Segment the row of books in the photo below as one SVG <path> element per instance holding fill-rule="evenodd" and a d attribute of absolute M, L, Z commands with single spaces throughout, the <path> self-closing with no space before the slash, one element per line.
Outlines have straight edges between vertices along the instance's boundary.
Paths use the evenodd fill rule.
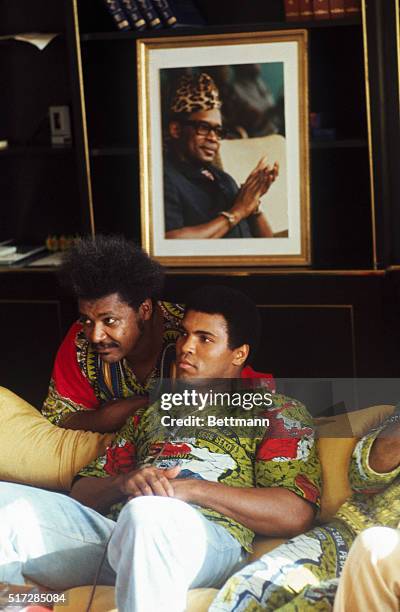
<path fill-rule="evenodd" d="M 165 27 L 173 27 L 178 24 L 180 17 L 179 13 L 175 9 L 174 2 L 166 0 L 102 0 L 113 20 L 116 27 L 119 31 L 154 29 Z M 191 18 L 196 11 L 194 6 L 191 12 Z M 202 21 L 194 21 L 200 26 Z M 186 1 L 186 13 L 188 3 Z"/>
<path fill-rule="evenodd" d="M 284 0 L 285 8 L 285 16 L 287 21 L 291 21 L 321 19 L 334 19 L 352 16 L 361 12 L 361 0 Z"/>

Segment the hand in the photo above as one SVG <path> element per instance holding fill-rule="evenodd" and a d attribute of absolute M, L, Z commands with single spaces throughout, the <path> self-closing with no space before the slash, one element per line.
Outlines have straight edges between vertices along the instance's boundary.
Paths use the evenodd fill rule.
<path fill-rule="evenodd" d="M 121 476 L 121 492 L 130 499 L 142 496 L 174 496 L 174 490 L 169 480 L 176 478 L 181 468 L 177 466 L 167 469 L 163 469 L 151 466 L 145 466 Z"/>
<path fill-rule="evenodd" d="M 271 185 L 276 179 L 279 175 L 279 165 L 276 161 L 272 167 L 268 165 L 262 170 L 263 179 L 262 190 L 259 197 L 261 197 L 267 192 Z"/>
<path fill-rule="evenodd" d="M 237 214 L 240 220 L 248 217 L 258 209 L 260 199 L 268 190 L 279 174 L 279 166 L 276 161 L 272 167 L 266 163 L 266 157 L 262 157 L 256 166 L 247 178 L 245 182 L 242 186 L 230 212 Z"/>

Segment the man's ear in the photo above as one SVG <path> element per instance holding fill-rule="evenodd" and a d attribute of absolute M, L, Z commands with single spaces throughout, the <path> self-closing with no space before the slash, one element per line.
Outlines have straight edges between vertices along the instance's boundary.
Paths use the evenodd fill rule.
<path fill-rule="evenodd" d="M 153 312 L 153 304 L 151 299 L 150 298 L 146 298 L 139 307 L 138 311 L 143 321 L 150 320 L 152 316 Z"/>
<path fill-rule="evenodd" d="M 178 139 L 181 137 L 182 131 L 182 127 L 179 121 L 171 121 L 169 124 L 169 133 L 170 137 L 174 139 Z"/>
<path fill-rule="evenodd" d="M 239 347 L 235 349 L 234 348 L 233 365 L 238 366 L 242 366 L 245 362 L 249 354 L 250 350 L 250 348 L 248 344 L 244 344 Z"/>

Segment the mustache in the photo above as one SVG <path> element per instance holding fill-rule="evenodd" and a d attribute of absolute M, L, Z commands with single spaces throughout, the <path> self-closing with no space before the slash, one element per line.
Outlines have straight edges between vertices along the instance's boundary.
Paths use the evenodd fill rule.
<path fill-rule="evenodd" d="M 92 346 L 94 350 L 101 350 L 113 348 L 117 348 L 119 345 L 119 344 L 115 342 L 109 343 L 105 343 L 99 342 L 101 343 L 92 343 Z"/>

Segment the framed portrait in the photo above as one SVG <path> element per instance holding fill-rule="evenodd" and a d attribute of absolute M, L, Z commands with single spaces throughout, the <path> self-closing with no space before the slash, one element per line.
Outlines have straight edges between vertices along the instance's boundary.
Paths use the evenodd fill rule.
<path fill-rule="evenodd" d="M 252 266 L 305 265 L 310 263 L 309 165 L 308 119 L 307 36 L 305 30 L 280 31 L 149 38 L 137 40 L 142 243 L 151 256 L 168 266 Z"/>

